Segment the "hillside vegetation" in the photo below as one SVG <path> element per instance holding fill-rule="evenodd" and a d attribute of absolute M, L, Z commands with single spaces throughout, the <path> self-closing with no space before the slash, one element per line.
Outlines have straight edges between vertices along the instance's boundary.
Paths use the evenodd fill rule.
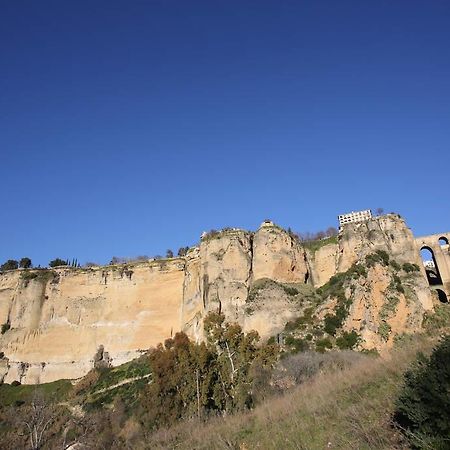
<path fill-rule="evenodd" d="M 208 449 L 312 449 L 335 448 L 382 449 L 409 448 L 407 441 L 392 424 L 397 399 L 401 393 L 404 373 L 411 365 L 419 351 L 428 354 L 437 341 L 428 335 L 420 335 L 412 338 L 405 339 L 395 348 L 387 359 L 365 355 L 351 351 L 336 351 L 324 353 L 304 352 L 284 358 L 273 370 L 270 385 L 260 378 L 251 388 L 257 404 L 251 410 L 235 408 L 218 416 L 205 414 L 199 419 L 195 410 L 180 421 L 172 413 L 164 425 L 150 426 L 148 412 L 141 407 L 148 401 L 148 388 L 152 386 L 152 376 L 149 371 L 149 361 L 146 356 L 117 368 L 93 371 L 75 385 L 62 381 L 39 386 L 40 398 L 51 423 L 41 448 L 60 448 L 65 436 L 86 444 L 89 448 Z M 23 424 L 30 403 L 36 402 L 36 387 L 2 385 L 0 389 L 1 409 L 1 432 L 5 448 L 27 448 L 27 434 Z M 166 391 L 167 399 L 170 403 L 170 391 Z M 16 427 L 11 434 L 11 424 Z"/>
<path fill-rule="evenodd" d="M 262 342 L 256 331 L 245 333 L 237 323 L 227 323 L 222 313 L 211 312 L 204 320 L 205 342 L 194 343 L 183 333 L 179 333 L 135 360 L 114 368 L 108 367 L 101 361 L 85 376 L 75 382 L 63 380 L 38 386 L 0 385 L 0 436 L 3 448 L 27 448 L 42 449 L 69 448 L 73 443 L 96 449 L 303 449 L 366 449 L 445 448 L 447 428 L 437 421 L 437 426 L 444 435 L 443 441 L 434 441 L 434 429 L 421 427 L 427 420 L 415 421 L 416 411 L 424 412 L 421 405 L 402 409 L 411 397 L 432 403 L 431 411 L 436 415 L 435 405 L 447 406 L 446 399 L 432 400 L 449 388 L 439 380 L 447 378 L 447 368 L 437 375 L 412 371 L 419 351 L 425 368 L 450 365 L 450 352 L 442 351 L 428 361 L 426 357 L 439 340 L 438 336 L 448 334 L 450 311 L 448 304 L 437 306 L 433 314 L 427 313 L 423 321 L 424 333 L 412 335 L 398 333 L 389 337 L 394 347 L 380 357 L 376 351 L 369 352 L 360 345 L 361 337 L 354 329 L 344 327 L 361 286 L 366 286 L 371 274 L 384 277 L 386 286 L 379 311 L 380 329 L 394 315 L 401 298 L 413 301 L 407 289 L 419 270 L 414 265 L 400 266 L 384 251 L 377 251 L 344 272 L 334 276 L 320 288 L 262 279 L 255 283 L 249 295 L 251 306 L 257 305 L 261 295 L 268 289 L 286 296 L 290 302 L 299 304 L 299 316 L 287 322 L 282 333 Z M 431 376 L 435 376 L 434 395 L 415 394 L 414 380 L 426 380 Z M 413 383 L 405 386 L 405 375 Z"/>
<path fill-rule="evenodd" d="M 395 401 L 401 390 L 404 372 L 414 360 L 418 350 L 429 352 L 434 341 L 422 338 L 394 350 L 389 360 L 367 357 L 357 360 L 354 364 L 339 370 L 330 370 L 316 374 L 313 378 L 281 396 L 268 400 L 251 411 L 224 418 L 212 420 L 205 424 L 184 423 L 172 428 L 161 430 L 149 437 L 147 442 L 148 448 L 219 449 L 322 449 L 326 448 L 345 449 L 380 449 L 409 448 L 405 439 L 392 425 Z"/>

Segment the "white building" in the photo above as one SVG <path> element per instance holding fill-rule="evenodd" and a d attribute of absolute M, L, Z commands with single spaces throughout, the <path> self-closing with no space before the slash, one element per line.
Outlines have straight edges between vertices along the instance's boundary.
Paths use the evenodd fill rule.
<path fill-rule="evenodd" d="M 360 211 L 339 215 L 338 218 L 339 222 L 339 226 L 341 227 L 346 224 L 351 223 L 355 223 L 362 222 L 368 220 L 372 218 L 372 213 L 370 209 L 366 210 Z"/>
<path fill-rule="evenodd" d="M 269 227 L 273 227 L 274 225 L 274 224 L 271 220 L 267 219 L 265 220 L 261 223 L 260 228 Z"/>

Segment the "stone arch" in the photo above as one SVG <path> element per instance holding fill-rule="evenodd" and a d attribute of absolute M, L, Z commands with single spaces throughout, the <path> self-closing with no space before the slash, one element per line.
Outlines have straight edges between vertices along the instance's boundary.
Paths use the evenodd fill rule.
<path fill-rule="evenodd" d="M 425 245 L 421 247 L 420 252 L 423 260 L 424 266 L 429 284 L 433 286 L 438 285 L 442 285 L 442 279 L 440 275 L 439 269 L 435 257 L 434 252 L 431 247 Z"/>
<path fill-rule="evenodd" d="M 448 303 L 448 299 L 447 296 L 444 291 L 440 289 L 436 289 L 436 291 L 438 295 L 439 301 L 442 303 Z"/>
<path fill-rule="evenodd" d="M 438 240 L 438 242 L 441 247 L 449 245 L 449 241 L 447 237 L 443 236 L 441 236 Z"/>

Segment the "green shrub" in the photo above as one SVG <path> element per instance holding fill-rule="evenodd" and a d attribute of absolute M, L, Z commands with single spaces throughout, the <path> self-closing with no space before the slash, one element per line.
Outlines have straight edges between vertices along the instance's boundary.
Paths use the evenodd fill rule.
<path fill-rule="evenodd" d="M 395 261 L 396 260 L 391 260 L 390 263 L 391 267 L 395 270 L 397 271 L 401 270 L 401 268 L 400 264 Z"/>
<path fill-rule="evenodd" d="M 19 267 L 26 269 L 30 268 L 32 267 L 32 263 L 31 259 L 27 257 L 22 257 L 19 263 Z"/>
<path fill-rule="evenodd" d="M 332 244 L 336 244 L 338 241 L 338 236 L 336 235 L 337 236 L 333 236 L 323 239 L 319 239 L 308 241 L 304 241 L 303 240 L 302 245 L 309 250 L 314 253 L 322 247 L 326 245 Z"/>
<path fill-rule="evenodd" d="M 361 277 L 366 277 L 367 275 L 367 271 L 365 267 L 361 265 L 357 264 L 356 264 L 350 269 L 349 270 L 349 274 L 353 279 L 357 279 Z"/>
<path fill-rule="evenodd" d="M 18 268 L 19 266 L 19 265 L 18 261 L 10 259 L 0 266 L 0 271 L 14 270 Z"/>
<path fill-rule="evenodd" d="M 384 341 L 387 341 L 389 337 L 389 335 L 391 331 L 391 327 L 387 322 L 383 322 L 379 327 L 378 329 L 378 333 Z"/>
<path fill-rule="evenodd" d="M 291 336 L 287 336 L 284 341 L 285 345 L 290 347 L 291 353 L 296 353 L 305 351 L 309 350 L 309 346 L 308 342 L 304 339 L 299 338 L 295 338 Z"/>
<path fill-rule="evenodd" d="M 349 313 L 351 302 L 350 300 L 343 300 L 345 301 L 340 300 L 337 305 L 334 311 L 334 315 L 326 314 L 324 321 L 324 330 L 329 334 L 334 336 L 336 334 L 336 330 L 342 327 L 343 324 Z"/>
<path fill-rule="evenodd" d="M 283 288 L 287 295 L 288 294 L 289 296 L 293 296 L 298 294 L 299 292 L 295 287 L 287 286 L 283 285 Z"/>
<path fill-rule="evenodd" d="M 450 449 L 450 336 L 446 336 L 434 350 L 429 358 L 420 355 L 414 365 L 404 374 L 404 385 L 400 395 L 396 402 L 396 408 L 394 416 L 394 420 L 409 441 L 412 448 L 423 449 Z"/>
<path fill-rule="evenodd" d="M 359 336 L 357 332 L 353 330 L 354 331 L 348 332 L 344 332 L 341 336 L 336 339 L 336 344 L 341 350 L 346 349 L 353 349 L 358 342 L 360 337 Z"/>
<path fill-rule="evenodd" d="M 396 290 L 396 291 L 401 293 L 405 293 L 405 290 L 402 284 L 402 282 L 399 276 L 395 274 L 393 274 L 393 280 L 391 281 L 390 288 Z"/>
<path fill-rule="evenodd" d="M 5 323 L 1 325 L 1 334 L 3 334 L 10 329 L 10 325 L 9 323 Z"/>
<path fill-rule="evenodd" d="M 382 307 L 380 311 L 379 317 L 384 320 L 390 317 L 396 310 L 397 306 L 399 302 L 400 301 L 398 297 L 393 295 L 389 295 L 385 298 L 385 302 Z"/>
<path fill-rule="evenodd" d="M 65 266 L 69 265 L 68 261 L 62 260 L 61 258 L 57 258 L 49 262 L 49 266 L 52 267 Z"/>
<path fill-rule="evenodd" d="M 408 273 L 413 272 L 420 271 L 420 269 L 418 265 L 417 264 L 405 263 L 402 265 L 402 269 L 406 272 Z"/>
<path fill-rule="evenodd" d="M 424 315 L 422 326 L 429 332 L 442 328 L 450 326 L 450 305 L 443 304 L 435 306 L 434 312 L 426 312 Z"/>
<path fill-rule="evenodd" d="M 365 260 L 368 267 L 373 267 L 374 265 L 378 263 L 388 267 L 389 263 L 389 259 L 390 260 L 389 256 L 387 252 L 383 250 L 378 250 L 373 253 L 366 256 Z"/>
<path fill-rule="evenodd" d="M 313 308 L 306 308 L 304 311 L 303 315 L 297 318 L 286 323 L 285 327 L 285 331 L 289 332 L 298 329 L 303 329 L 307 328 L 307 325 L 311 325 L 312 324 L 314 320 L 313 315 Z"/>
<path fill-rule="evenodd" d="M 324 323 L 324 328 L 325 332 L 329 334 L 334 336 L 336 332 L 336 331 L 341 325 L 341 323 L 337 316 L 329 314 L 325 316 Z"/>
<path fill-rule="evenodd" d="M 327 350 L 325 349 L 331 349 L 332 347 L 332 342 L 327 338 L 323 338 L 325 339 L 321 339 L 316 342 L 316 351 L 323 353 Z"/>

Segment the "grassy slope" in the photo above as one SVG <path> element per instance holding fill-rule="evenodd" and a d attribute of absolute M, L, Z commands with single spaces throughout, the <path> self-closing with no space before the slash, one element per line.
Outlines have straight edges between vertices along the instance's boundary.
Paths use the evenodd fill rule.
<path fill-rule="evenodd" d="M 402 383 L 402 374 L 415 357 L 417 349 L 429 351 L 431 343 L 421 340 L 420 344 L 410 345 L 395 352 L 390 360 L 374 359 L 367 359 L 346 370 L 321 375 L 295 389 L 284 396 L 270 400 L 250 412 L 238 414 L 224 419 L 214 419 L 204 424 L 181 424 L 168 430 L 162 430 L 149 438 L 149 448 L 224 449 L 230 448 L 243 449 L 322 449 L 326 448 L 343 449 L 382 449 L 407 448 L 401 443 L 399 435 L 390 427 L 390 417 L 395 399 Z"/>
<path fill-rule="evenodd" d="M 37 391 L 50 402 L 68 402 L 71 404 L 84 404 L 87 409 L 90 409 L 107 405 L 112 403 L 116 395 L 120 396 L 126 404 L 133 404 L 137 399 L 139 395 L 139 391 L 143 389 L 149 380 L 145 378 L 131 382 L 104 392 L 101 391 L 112 387 L 121 381 L 142 377 L 150 373 L 150 368 L 145 357 L 142 357 L 116 367 L 101 370 L 98 377 L 77 392 L 73 392 L 75 391 L 70 380 L 62 380 L 38 385 L 26 385 L 12 386 L 8 384 L 4 384 L 0 385 L 0 407 L 5 407 L 21 402 L 29 403 Z M 89 375 L 84 378 L 87 379 Z"/>
<path fill-rule="evenodd" d="M 314 240 L 312 241 L 306 241 L 302 242 L 302 245 L 307 249 L 314 253 L 315 252 L 322 247 L 326 245 L 333 244 L 337 244 L 338 242 L 338 238 L 337 236 L 333 236 L 327 238 Z"/>
<path fill-rule="evenodd" d="M 35 394 L 37 390 L 46 398 L 50 401 L 61 401 L 65 399 L 71 390 L 72 386 L 71 382 L 67 380 L 59 380 L 54 382 L 42 384 L 38 386 L 34 385 L 28 385 L 12 386 L 8 384 L 4 384 L 0 385 L 0 405 L 4 407 L 12 405 L 18 402 L 30 402 Z"/>

